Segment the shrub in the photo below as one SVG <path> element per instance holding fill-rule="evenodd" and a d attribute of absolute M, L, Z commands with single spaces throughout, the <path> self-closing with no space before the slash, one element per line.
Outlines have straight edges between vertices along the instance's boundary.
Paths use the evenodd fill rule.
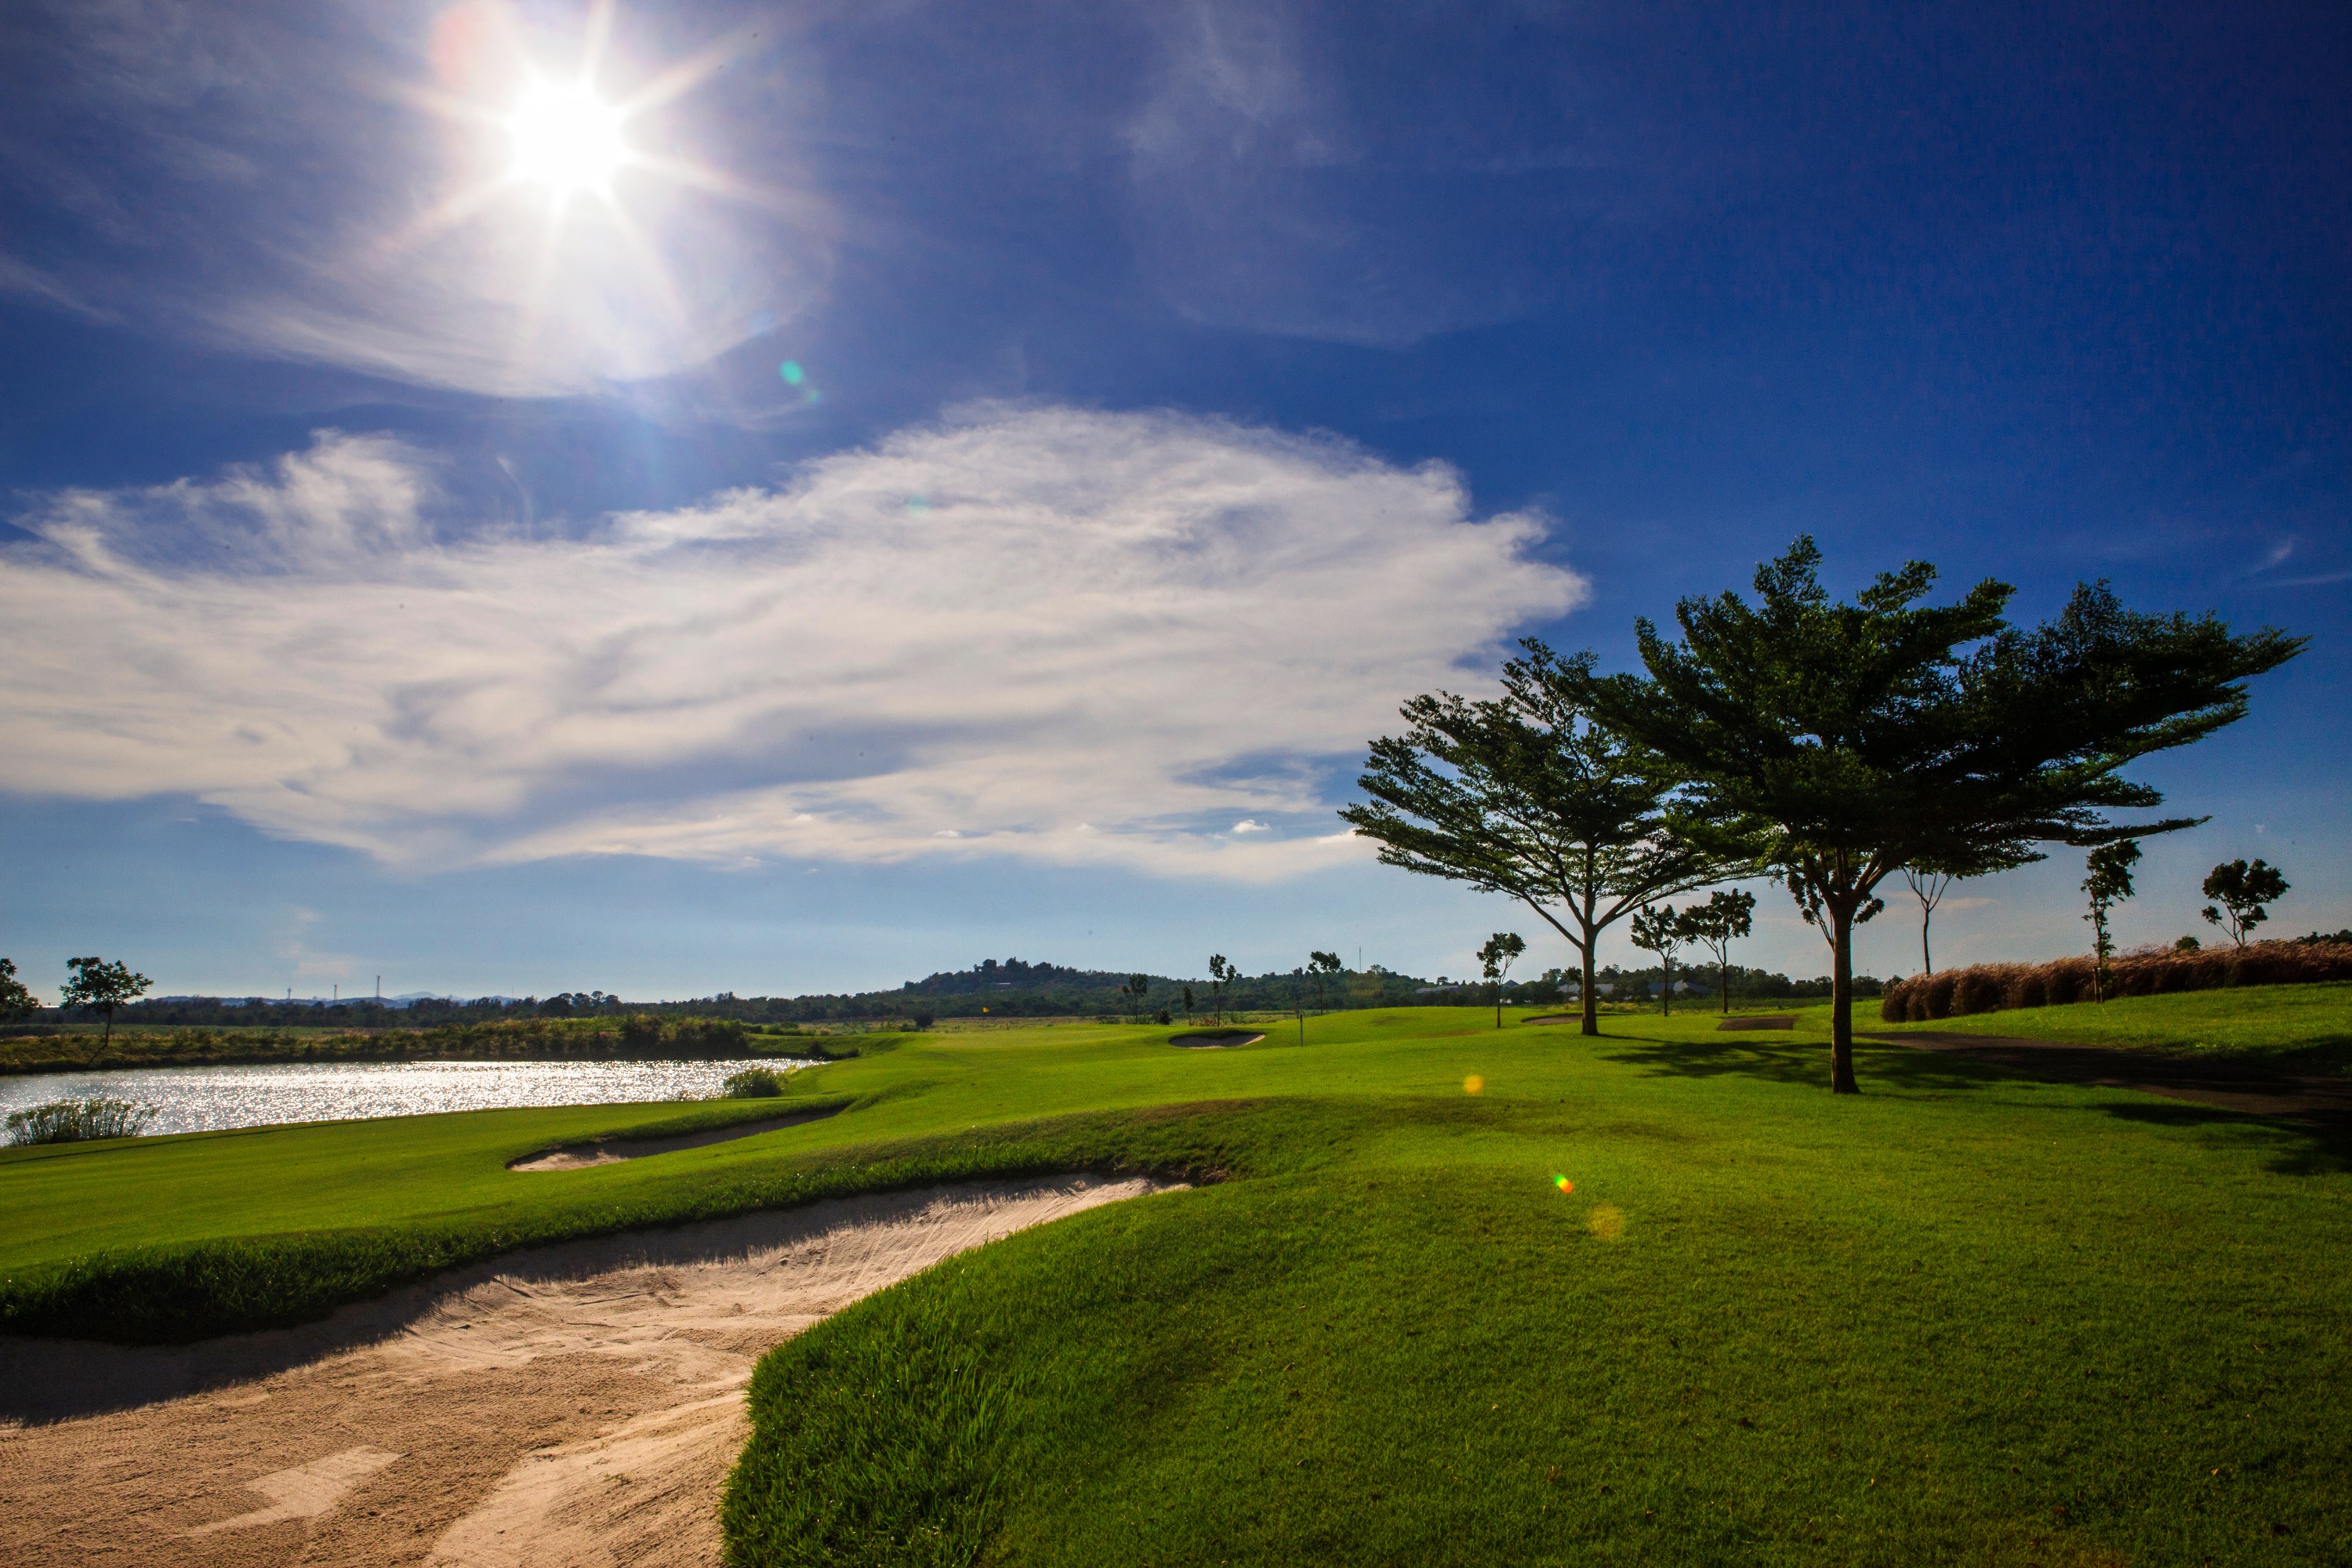
<path fill-rule="evenodd" d="M 784 1093 L 785 1076 L 769 1068 L 754 1067 L 739 1072 L 725 1080 L 724 1092 L 726 1098 L 747 1099 L 772 1098 Z"/>
<path fill-rule="evenodd" d="M 5 1120 L 8 1142 L 15 1145 L 58 1143 L 137 1136 L 156 1112 L 155 1106 L 117 1099 L 95 1098 L 55 1101 L 10 1113 Z"/>
<path fill-rule="evenodd" d="M 2352 942 L 2301 939 L 2252 943 L 2241 948 L 2144 948 L 2114 960 L 2108 976 L 2111 995 L 2145 995 L 2241 985 L 2301 984 L 2352 979 Z M 1922 1022 L 1974 1013 L 2087 1001 L 2094 997 L 2094 963 L 2086 956 L 2072 956 L 2040 965 L 1983 964 L 1903 980 L 1889 986 L 1881 1003 L 1881 1017 L 1888 1021 Z"/>

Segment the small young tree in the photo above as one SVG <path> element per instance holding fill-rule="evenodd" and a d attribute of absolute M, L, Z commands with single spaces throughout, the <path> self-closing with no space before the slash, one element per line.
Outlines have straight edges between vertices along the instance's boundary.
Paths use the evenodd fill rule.
<path fill-rule="evenodd" d="M 39 1007 L 38 1001 L 17 977 L 16 966 L 12 960 L 0 956 L 0 1022 L 11 1022 L 32 1016 Z"/>
<path fill-rule="evenodd" d="M 1729 972 L 1728 949 L 1731 942 L 1750 935 L 1755 896 L 1744 889 L 1717 889 L 1711 893 L 1706 903 L 1688 908 L 1679 919 L 1682 936 L 1708 949 L 1717 960 L 1722 1014 L 1727 1016 Z"/>
<path fill-rule="evenodd" d="M 2266 905 L 2281 899 L 2290 887 L 2280 871 L 2259 858 L 2251 862 L 2242 859 L 2216 866 L 2201 885 L 2202 893 L 2218 903 L 2200 911 L 2209 923 L 2224 927 L 2235 944 L 2242 946 L 2254 927 L 2268 921 Z"/>
<path fill-rule="evenodd" d="M 2194 826 L 2194 817 L 2116 825 L 2104 814 L 2161 805 L 2160 792 L 2120 775 L 2137 758 L 2195 742 L 2243 716 L 2249 700 L 2243 681 L 2293 658 L 2308 641 L 2271 627 L 2240 637 L 2216 618 L 2127 612 L 2105 584 L 2080 584 L 2057 620 L 2026 632 L 2001 618 L 2012 589 L 1988 579 L 1948 606 L 1922 605 L 1937 572 L 1921 561 L 1880 575 L 1851 603 L 1833 603 L 1819 581 L 1820 551 L 1803 536 L 1782 557 L 1758 569 L 1754 605 L 1731 593 L 1677 605 L 1683 641 L 1669 644 L 1646 619 L 1636 624 L 1647 679 L 1625 674 L 1587 682 L 1581 694 L 1593 717 L 1664 760 L 1686 780 L 1687 837 L 1746 854 L 1779 868 L 1805 910 L 1823 922 L 1832 956 L 1832 1085 L 1836 1093 L 1858 1092 L 1853 1068 L 1852 927 L 1880 907 L 1874 889 L 1906 864 L 2003 869 L 2042 858 L 2037 843 L 2086 847 Z"/>
<path fill-rule="evenodd" d="M 2131 868 L 2141 858 L 2141 848 L 2135 840 L 2123 839 L 2094 848 L 2086 858 L 2087 877 L 2081 886 L 2088 900 L 2089 910 L 2084 918 L 2095 927 L 2094 1001 L 2105 1000 L 2113 946 L 2108 917 L 2114 905 L 2135 895 Z"/>
<path fill-rule="evenodd" d="M 1656 751 L 1594 722 L 1586 700 L 1594 658 L 1589 651 L 1563 659 L 1539 641 L 1527 639 L 1526 657 L 1505 665 L 1502 697 L 1474 702 L 1445 693 L 1413 698 L 1400 710 L 1410 726 L 1405 736 L 1375 741 L 1360 784 L 1371 801 L 1339 812 L 1360 833 L 1381 843 L 1382 863 L 1516 898 L 1560 934 L 1581 961 L 1582 1034 L 1597 1035 L 1596 950 L 1601 933 L 1645 902 L 1738 874 L 1749 867 L 1739 848 L 1705 847 L 1682 836 L 1671 805 L 1679 776 Z"/>
<path fill-rule="evenodd" d="M 1917 900 L 1922 909 L 1921 928 L 1923 973 L 1933 974 L 1930 931 L 1932 914 L 1957 880 L 1967 879 L 2002 868 L 1999 864 L 1974 865 L 1921 861 L 1905 865 L 1900 872 Z"/>
<path fill-rule="evenodd" d="M 1501 986 L 1512 963 L 1527 951 L 1524 940 L 1516 932 L 1496 932 L 1477 952 L 1484 976 L 1491 987 L 1496 1008 L 1496 1028 L 1502 1027 Z"/>
<path fill-rule="evenodd" d="M 1344 971 L 1337 953 L 1317 951 L 1311 952 L 1308 969 L 1313 977 L 1316 995 L 1317 1011 L 1325 1011 L 1325 987 L 1328 980 L 1334 980 Z"/>
<path fill-rule="evenodd" d="M 1146 999 L 1150 989 L 1150 976 L 1143 974 L 1134 974 L 1129 977 L 1125 988 L 1131 996 L 1136 1012 L 1141 1014 L 1149 1011 Z"/>
<path fill-rule="evenodd" d="M 105 1023 L 100 1049 L 110 1044 L 110 1031 L 115 1011 L 121 1005 L 136 999 L 152 985 L 149 979 L 130 970 L 124 963 L 94 956 L 68 959 L 68 979 L 60 994 L 60 1005 L 67 1008 L 84 1008 L 100 1013 Z"/>
<path fill-rule="evenodd" d="M 1644 906 L 1633 918 L 1630 937 L 1634 945 L 1654 952 L 1660 958 L 1663 976 L 1661 990 L 1663 1016 L 1670 1016 L 1673 982 L 1672 967 L 1675 952 L 1689 940 L 1682 920 L 1670 905 Z"/>
<path fill-rule="evenodd" d="M 1209 962 L 1209 966 L 1213 983 L 1213 1005 L 1216 1022 L 1222 1026 L 1225 986 L 1239 973 L 1222 954 L 1213 954 Z"/>
<path fill-rule="evenodd" d="M 1181 988 L 1181 1005 L 1188 1025 L 1192 1022 L 1195 1007 L 1195 998 L 1192 987 L 1188 984 Z"/>

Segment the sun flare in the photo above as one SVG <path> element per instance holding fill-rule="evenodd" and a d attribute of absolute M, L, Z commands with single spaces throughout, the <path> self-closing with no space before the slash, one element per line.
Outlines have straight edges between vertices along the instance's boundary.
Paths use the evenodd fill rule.
<path fill-rule="evenodd" d="M 558 203 L 583 191 L 608 195 L 613 177 L 630 162 L 630 151 L 623 138 L 624 111 L 604 102 L 587 82 L 563 83 L 533 79 L 505 121 L 512 148 L 511 178 L 544 187 Z"/>

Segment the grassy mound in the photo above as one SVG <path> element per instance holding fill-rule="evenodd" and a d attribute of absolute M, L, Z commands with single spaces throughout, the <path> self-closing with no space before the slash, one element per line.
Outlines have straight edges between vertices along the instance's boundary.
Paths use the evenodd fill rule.
<path fill-rule="evenodd" d="M 2029 1037 L 2077 1044 L 2230 1058 L 2282 1071 L 2320 1074 L 2352 1071 L 2352 982 L 2256 987 L 2118 999 L 1971 1015 L 1888 1027 L 1888 1035 L 1922 1031 Z"/>
<path fill-rule="evenodd" d="M 48 1280 L 74 1252 L 210 1247 L 270 1279 L 266 1248 L 332 1225 L 401 1238 L 616 1224 L 961 1173 L 1076 1167 L 1184 1169 L 1234 1178 L 1082 1215 L 944 1264 L 779 1346 L 754 1380 L 754 1432 L 723 1505 L 737 1563 L 2323 1563 L 2352 1559 L 2351 1440 L 2339 1398 L 2352 1363 L 2352 1173 L 2312 1131 L 2116 1090 L 2040 1082 L 1935 1054 L 1864 1046 L 1860 1100 L 1831 1098 L 1818 1012 L 1786 1035 L 1717 1035 L 1713 1016 L 1609 1019 L 1599 1041 L 1552 1027 L 1496 1030 L 1453 1009 L 1337 1016 L 1246 1051 L 1170 1052 L 1158 1029 L 1063 1028 L 929 1041 L 796 1074 L 791 1095 L 848 1098 L 834 1119 L 656 1159 L 525 1179 L 501 1163 L 542 1143 L 623 1130 L 626 1110 L 504 1112 L 34 1151 L 0 1157 L 0 1272 Z M 773 1115 L 776 1100 L 702 1112 Z"/>

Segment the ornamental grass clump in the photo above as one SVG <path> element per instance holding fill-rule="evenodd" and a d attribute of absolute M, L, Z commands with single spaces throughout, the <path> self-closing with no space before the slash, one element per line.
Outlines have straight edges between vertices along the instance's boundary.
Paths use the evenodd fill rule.
<path fill-rule="evenodd" d="M 132 1137 L 138 1135 L 157 1112 L 153 1105 L 110 1098 L 58 1100 L 10 1113 L 5 1119 L 6 1141 L 12 1145 L 48 1144 Z"/>
<path fill-rule="evenodd" d="M 734 1074 L 724 1081 L 725 1098 L 742 1099 L 773 1098 L 783 1094 L 785 1087 L 785 1075 L 766 1068 L 751 1068 Z"/>
<path fill-rule="evenodd" d="M 2352 979 L 2352 943 L 2301 940 L 2251 943 L 2236 949 L 2143 949 L 2112 960 L 2104 994 L 2110 996 L 2146 995 L 2247 985 L 2306 984 Z M 1889 985 L 1881 1001 L 1881 1018 L 1890 1022 L 1921 1022 L 1985 1012 L 2095 1001 L 2100 996 L 2095 962 L 2087 955 L 2067 957 L 2045 964 L 1991 963 L 1914 977 Z"/>

